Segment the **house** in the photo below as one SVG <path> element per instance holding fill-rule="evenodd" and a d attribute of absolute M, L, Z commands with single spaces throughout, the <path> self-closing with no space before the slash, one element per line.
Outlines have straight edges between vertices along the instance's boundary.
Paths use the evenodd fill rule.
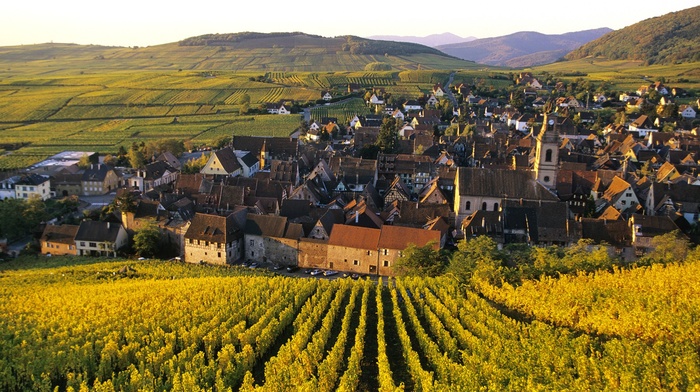
<path fill-rule="evenodd" d="M 258 158 L 255 154 L 248 151 L 242 151 L 238 150 L 234 152 L 242 170 L 242 176 L 247 177 L 251 177 L 260 170 L 260 162 Z"/>
<path fill-rule="evenodd" d="M 244 231 L 245 259 L 257 262 L 270 262 L 282 265 L 296 265 L 298 257 L 298 250 L 297 246 L 298 240 L 304 236 L 302 225 L 298 223 L 290 223 L 286 217 L 279 216 L 248 214 L 246 220 Z"/>
<path fill-rule="evenodd" d="M 386 225 L 381 228 L 378 244 L 378 274 L 382 276 L 390 276 L 394 274 L 393 267 L 396 263 L 403 255 L 403 251 L 411 244 L 420 247 L 430 244 L 434 250 L 440 249 L 441 237 L 441 232 L 437 230 L 430 230 L 415 228 Z"/>
<path fill-rule="evenodd" d="M 165 162 L 171 167 L 178 171 L 181 170 L 181 163 L 177 157 L 169 151 L 163 151 L 156 159 L 156 161 L 160 161 Z"/>
<path fill-rule="evenodd" d="M 286 115 L 291 114 L 291 110 L 283 104 L 281 103 L 270 103 L 266 104 L 266 111 L 270 114 L 275 114 Z"/>
<path fill-rule="evenodd" d="M 50 181 L 49 177 L 31 173 L 19 177 L 14 183 L 14 198 L 26 200 L 37 197 L 47 201 L 51 196 Z"/>
<path fill-rule="evenodd" d="M 596 211 L 598 212 L 602 211 L 603 207 L 612 206 L 620 211 L 624 211 L 630 208 L 636 208 L 639 204 L 639 200 L 630 183 L 617 176 L 616 175 L 599 200 L 603 200 L 607 203 L 596 202 Z"/>
<path fill-rule="evenodd" d="M 119 186 L 119 177 L 115 170 L 111 166 L 104 164 L 91 164 L 83 173 L 81 180 L 82 194 L 87 196 L 92 195 L 102 195 L 117 189 Z"/>
<path fill-rule="evenodd" d="M 659 130 L 654 128 L 652 122 L 647 115 L 641 115 L 629 125 L 629 130 L 639 132 L 639 137 L 646 137 L 648 133 L 652 132 L 656 132 Z"/>
<path fill-rule="evenodd" d="M 378 261 L 378 247 L 381 230 L 379 229 L 356 226 L 340 225 L 335 225 L 328 241 L 327 256 L 327 268 L 344 271 L 365 274 L 379 274 Z"/>
<path fill-rule="evenodd" d="M 124 227 L 119 223 L 95 221 L 82 221 L 75 236 L 75 242 L 77 255 L 84 256 L 99 256 L 116 257 L 119 250 L 128 244 L 128 235 Z"/>
<path fill-rule="evenodd" d="M 327 102 L 330 102 L 333 98 L 333 97 L 329 91 L 323 91 L 321 95 L 322 95 L 322 99 Z"/>
<path fill-rule="evenodd" d="M 444 96 L 445 95 L 445 91 L 443 89 L 441 84 L 437 84 L 433 86 L 433 94 L 434 96 L 439 98 Z"/>
<path fill-rule="evenodd" d="M 533 115 L 528 113 L 527 113 L 520 115 L 515 121 L 515 129 L 521 132 L 528 132 L 529 129 L 531 124 L 533 123 L 535 119 Z"/>
<path fill-rule="evenodd" d="M 153 189 L 156 187 L 172 183 L 176 181 L 179 171 L 171 166 L 165 161 L 158 161 L 144 165 L 143 169 L 138 169 L 135 176 L 130 179 L 129 184 L 143 192 Z"/>
<path fill-rule="evenodd" d="M 242 241 L 243 235 L 240 229 L 241 222 L 236 220 L 236 214 L 231 214 L 226 217 L 215 215 L 196 213 L 193 218 L 190 225 L 184 235 L 184 261 L 192 263 L 230 264 L 242 257 Z"/>
<path fill-rule="evenodd" d="M 406 201 L 411 199 L 411 192 L 406 185 L 402 179 L 397 175 L 396 175 L 384 194 L 384 204 L 387 205 L 391 203 L 396 200 Z"/>
<path fill-rule="evenodd" d="M 77 250 L 75 240 L 79 227 L 78 225 L 46 225 L 40 240 L 41 250 L 41 254 L 50 254 L 55 256 L 62 255 L 77 255 Z"/>
<path fill-rule="evenodd" d="M 688 105 L 680 105 L 678 109 L 678 114 L 682 117 L 688 119 L 695 119 L 697 115 L 696 111 L 692 106 Z"/>
<path fill-rule="evenodd" d="M 435 107 L 438 103 L 438 98 L 437 100 L 436 95 L 432 95 L 432 93 L 426 101 L 426 105 L 429 106 Z"/>
<path fill-rule="evenodd" d="M 205 165 L 199 172 L 203 174 L 222 176 L 228 176 L 235 177 L 243 174 L 243 169 L 234 151 L 229 146 L 220 150 L 214 152 L 210 155 L 209 159 Z"/>
<path fill-rule="evenodd" d="M 407 100 L 403 105 L 405 111 L 409 112 L 410 111 L 419 111 L 423 108 L 418 101 L 414 100 Z"/>
<path fill-rule="evenodd" d="M 385 103 L 384 98 L 375 94 L 371 94 L 373 95 L 370 97 L 369 103 L 373 105 L 382 105 Z"/>
<path fill-rule="evenodd" d="M 634 214 L 629 218 L 628 225 L 632 231 L 632 245 L 637 256 L 641 256 L 655 249 L 653 242 L 653 238 L 679 229 L 672 219 L 667 216 L 652 216 L 646 215 Z"/>

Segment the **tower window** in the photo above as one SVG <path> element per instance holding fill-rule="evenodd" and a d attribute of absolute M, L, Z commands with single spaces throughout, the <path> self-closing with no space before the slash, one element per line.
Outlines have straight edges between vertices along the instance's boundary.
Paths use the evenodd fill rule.
<path fill-rule="evenodd" d="M 544 178 L 544 182 L 547 183 L 551 182 L 550 181 L 550 177 L 549 176 L 545 176 Z"/>
<path fill-rule="evenodd" d="M 486 211 L 487 209 L 487 204 L 488 203 L 484 202 L 482 204 L 482 210 Z"/>
<path fill-rule="evenodd" d="M 551 149 L 547 149 L 545 155 L 545 162 L 551 162 L 552 160 L 552 151 Z"/>
<path fill-rule="evenodd" d="M 471 210 L 471 203 L 472 202 L 468 201 L 466 203 L 465 209 L 467 210 Z"/>

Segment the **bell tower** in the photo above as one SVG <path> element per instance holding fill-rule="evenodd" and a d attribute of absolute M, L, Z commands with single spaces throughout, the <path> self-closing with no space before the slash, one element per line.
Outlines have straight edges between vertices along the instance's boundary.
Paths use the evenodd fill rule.
<path fill-rule="evenodd" d="M 554 116 L 545 114 L 542 128 L 539 134 L 536 138 L 536 148 L 534 166 L 534 171 L 536 180 L 548 188 L 553 190 L 556 186 L 556 180 L 558 169 L 559 137 L 556 120 Z"/>

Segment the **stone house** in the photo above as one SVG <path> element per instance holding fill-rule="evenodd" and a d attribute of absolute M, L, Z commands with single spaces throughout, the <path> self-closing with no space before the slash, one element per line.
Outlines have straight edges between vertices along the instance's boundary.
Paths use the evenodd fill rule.
<path fill-rule="evenodd" d="M 215 215 L 197 213 L 194 216 L 189 227 L 185 233 L 184 238 L 184 261 L 192 263 L 205 262 L 213 264 L 230 264 L 242 257 L 242 240 L 243 236 L 233 214 L 226 217 Z"/>

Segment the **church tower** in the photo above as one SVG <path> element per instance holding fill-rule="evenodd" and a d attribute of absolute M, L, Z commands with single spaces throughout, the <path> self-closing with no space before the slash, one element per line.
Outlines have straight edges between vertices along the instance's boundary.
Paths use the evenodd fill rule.
<path fill-rule="evenodd" d="M 550 115 L 545 114 L 542 128 L 539 134 L 536 138 L 536 146 L 534 167 L 534 171 L 536 180 L 548 188 L 554 190 L 556 186 L 556 180 L 558 168 L 559 136 L 555 117 Z"/>

